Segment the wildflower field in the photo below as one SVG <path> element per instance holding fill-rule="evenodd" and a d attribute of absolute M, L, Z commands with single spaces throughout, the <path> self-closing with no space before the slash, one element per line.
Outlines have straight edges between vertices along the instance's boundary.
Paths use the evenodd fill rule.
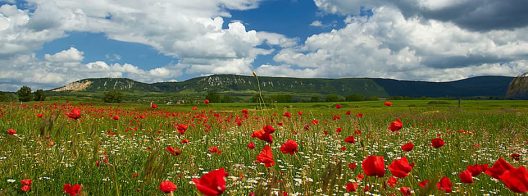
<path fill-rule="evenodd" d="M 528 157 L 528 101 L 463 101 L 460 108 L 455 101 L 412 100 L 414 101 L 279 104 L 261 109 L 258 104 L 219 104 L 206 102 L 194 105 L 119 104 L 107 105 L 102 104 L 61 102 L 5 103 L 0 105 L 0 195 L 256 195 L 443 195 L 447 193 L 458 195 L 506 195 L 525 194 L 528 190 Z"/>

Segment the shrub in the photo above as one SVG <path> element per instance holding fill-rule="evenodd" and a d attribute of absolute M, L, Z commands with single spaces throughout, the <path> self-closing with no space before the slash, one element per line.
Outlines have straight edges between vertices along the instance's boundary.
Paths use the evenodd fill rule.
<path fill-rule="evenodd" d="M 19 101 L 23 102 L 27 102 L 32 100 L 33 98 L 32 91 L 31 93 L 31 88 L 27 86 L 22 86 L 16 93 L 18 97 Z"/>
<path fill-rule="evenodd" d="M 45 95 L 43 90 L 41 89 L 40 89 L 34 92 L 34 101 L 44 101 L 46 97 L 46 95 Z"/>
<path fill-rule="evenodd" d="M 113 90 L 105 93 L 104 96 L 103 101 L 107 103 L 118 103 L 122 102 L 122 100 L 123 96 L 121 92 L 114 90 Z"/>

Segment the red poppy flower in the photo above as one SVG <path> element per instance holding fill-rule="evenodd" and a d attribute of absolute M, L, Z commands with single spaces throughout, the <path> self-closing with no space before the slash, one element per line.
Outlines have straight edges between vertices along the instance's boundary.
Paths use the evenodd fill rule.
<path fill-rule="evenodd" d="M 303 114 L 303 112 L 301 111 L 299 111 L 297 112 L 298 116 L 302 116 Z"/>
<path fill-rule="evenodd" d="M 336 129 L 336 133 L 338 134 L 343 130 L 341 129 L 343 128 L 339 127 L 337 128 Z"/>
<path fill-rule="evenodd" d="M 344 142 L 349 143 L 355 143 L 355 139 L 354 136 L 351 135 L 351 136 L 346 137 L 344 140 Z"/>
<path fill-rule="evenodd" d="M 274 127 L 270 125 L 267 125 L 263 127 L 263 129 L 266 133 L 271 134 L 275 132 L 275 131 Z"/>
<path fill-rule="evenodd" d="M 220 151 L 219 148 L 217 146 L 213 146 L 209 148 L 208 151 L 213 154 L 218 154 L 218 155 L 222 153 L 221 149 Z"/>
<path fill-rule="evenodd" d="M 397 182 L 397 178 L 396 178 L 393 176 L 391 176 L 387 181 L 387 185 L 391 187 L 395 187 L 395 186 Z"/>
<path fill-rule="evenodd" d="M 248 143 L 247 147 L 250 149 L 254 149 L 255 148 L 255 144 L 253 142 L 249 142 L 251 143 Z"/>
<path fill-rule="evenodd" d="M 471 172 L 469 170 L 466 170 L 462 171 L 459 175 L 459 177 L 462 183 L 466 183 L 468 184 L 473 183 L 473 180 Z"/>
<path fill-rule="evenodd" d="M 335 108 L 338 109 L 342 108 L 342 105 L 341 104 L 337 104 L 336 103 Z"/>
<path fill-rule="evenodd" d="M 31 186 L 27 185 L 23 185 L 21 188 L 21 191 L 24 192 L 29 192 L 31 190 Z"/>
<path fill-rule="evenodd" d="M 38 118 L 42 118 L 43 116 L 43 114 L 42 113 L 38 113 L 37 116 Z"/>
<path fill-rule="evenodd" d="M 368 184 L 366 185 L 365 186 L 363 189 L 364 192 L 366 192 L 370 191 L 370 187 L 371 188 Z"/>
<path fill-rule="evenodd" d="M 347 148 L 344 146 L 343 146 L 339 149 L 342 151 L 346 151 Z"/>
<path fill-rule="evenodd" d="M 170 153 L 171 155 L 176 156 L 180 155 L 182 153 L 181 149 L 172 147 L 173 146 L 167 146 L 166 149 L 166 151 Z"/>
<path fill-rule="evenodd" d="M 389 107 L 393 105 L 393 103 L 389 101 L 385 101 L 384 104 L 385 106 L 389 106 Z"/>
<path fill-rule="evenodd" d="M 419 181 L 419 185 L 421 188 L 425 188 L 429 182 L 429 180 L 424 180 L 420 182 Z"/>
<path fill-rule="evenodd" d="M 112 119 L 115 120 L 119 120 L 121 118 L 117 115 L 114 115 Z"/>
<path fill-rule="evenodd" d="M 316 125 L 320 122 L 316 119 L 314 119 L 311 121 L 313 125 Z"/>
<path fill-rule="evenodd" d="M 246 115 L 249 114 L 249 110 L 247 109 L 242 109 L 241 112 Z"/>
<path fill-rule="evenodd" d="M 403 178 L 407 176 L 412 169 L 412 167 L 409 163 L 406 157 L 402 157 L 404 158 L 394 160 L 389 166 L 388 168 L 392 174 L 393 175 L 399 178 Z"/>
<path fill-rule="evenodd" d="M 500 179 L 508 188 L 514 192 L 519 193 L 527 193 L 528 191 L 528 173 L 527 169 L 523 166 L 518 167 L 520 168 L 513 168 L 504 172 L 500 177 Z"/>
<path fill-rule="evenodd" d="M 205 174 L 199 179 L 196 178 L 192 179 L 192 180 L 196 186 L 199 191 L 206 196 L 215 196 L 220 195 L 225 191 L 226 187 L 226 182 L 225 178 L 228 174 L 225 172 L 224 168 L 219 168 L 221 169 L 214 170 L 209 172 Z"/>
<path fill-rule="evenodd" d="M 261 130 L 254 131 L 251 136 L 251 137 L 255 138 L 255 137 L 260 139 L 261 140 L 265 141 L 269 143 L 272 143 L 273 141 L 271 134 L 268 133 L 261 129 Z"/>
<path fill-rule="evenodd" d="M 177 124 L 177 128 L 176 126 L 178 132 L 183 135 L 186 131 L 188 129 L 188 125 L 184 124 Z"/>
<path fill-rule="evenodd" d="M 154 103 L 151 103 L 151 108 L 154 109 L 158 108 L 158 105 Z"/>
<path fill-rule="evenodd" d="M 292 114 L 289 112 L 284 112 L 283 116 L 289 118 L 291 118 Z"/>
<path fill-rule="evenodd" d="M 355 129 L 354 134 L 359 135 L 361 135 L 362 131 L 361 133 L 361 130 L 356 130 Z"/>
<path fill-rule="evenodd" d="M 283 154 L 288 154 L 292 155 L 297 152 L 298 152 L 298 144 L 293 140 L 287 140 L 286 142 L 281 145 L 280 149 Z"/>
<path fill-rule="evenodd" d="M 521 155 L 517 153 L 512 153 L 510 156 L 513 160 L 518 161 L 520 161 L 520 157 Z"/>
<path fill-rule="evenodd" d="M 391 122 L 388 128 L 390 131 L 394 132 L 400 130 L 403 126 L 403 124 L 401 120 L 399 119 L 394 120 L 396 121 Z"/>
<path fill-rule="evenodd" d="M 362 168 L 367 176 L 374 176 L 383 177 L 385 173 L 384 157 L 382 156 L 377 156 L 371 155 L 364 159 L 362 163 Z"/>
<path fill-rule="evenodd" d="M 445 143 L 443 139 L 438 137 L 439 138 L 436 138 L 432 139 L 431 143 L 434 148 L 439 148 L 443 146 L 444 146 Z"/>
<path fill-rule="evenodd" d="M 266 144 L 258 156 L 257 157 L 257 161 L 265 164 L 265 167 L 270 167 L 274 165 L 275 163 L 273 158 L 273 154 L 270 146 Z"/>
<path fill-rule="evenodd" d="M 410 187 L 400 187 L 400 189 L 399 189 L 402 195 L 405 196 L 409 196 L 411 195 L 411 191 Z"/>
<path fill-rule="evenodd" d="M 16 134 L 16 130 L 10 128 L 10 129 L 7 130 L 7 134 L 11 135 L 15 135 Z"/>
<path fill-rule="evenodd" d="M 186 144 L 190 142 L 189 141 L 188 139 L 182 139 L 181 142 L 182 144 Z"/>
<path fill-rule="evenodd" d="M 351 115 L 351 111 L 349 110 L 348 112 L 347 110 L 345 114 L 348 116 Z"/>
<path fill-rule="evenodd" d="M 69 118 L 76 120 L 80 118 L 81 116 L 81 110 L 78 108 L 73 108 L 70 112 L 66 114 Z"/>
<path fill-rule="evenodd" d="M 446 176 L 444 176 L 436 185 L 438 189 L 438 190 L 442 190 L 446 192 L 447 193 L 451 193 L 452 191 L 452 187 L 453 185 L 449 178 Z"/>
<path fill-rule="evenodd" d="M 487 175 L 497 179 L 499 179 L 499 178 L 505 171 L 510 170 L 514 168 L 511 164 L 506 161 L 501 157 L 494 163 L 494 165 L 490 168 L 488 168 L 485 172 Z"/>
<path fill-rule="evenodd" d="M 361 173 L 359 173 L 356 177 L 357 181 L 362 181 L 363 180 L 365 176 Z"/>
<path fill-rule="evenodd" d="M 164 181 L 162 181 L 159 186 L 159 188 L 162 192 L 166 193 L 170 193 L 176 190 L 177 188 L 177 186 L 172 182 L 168 180 Z"/>
<path fill-rule="evenodd" d="M 208 99 L 206 99 L 202 102 L 204 102 L 204 104 L 208 105 L 210 102 Z"/>
<path fill-rule="evenodd" d="M 356 116 L 358 118 L 363 118 L 363 114 L 361 113 L 357 113 Z"/>
<path fill-rule="evenodd" d="M 470 165 L 466 167 L 468 168 L 466 168 L 471 174 L 471 175 L 475 177 L 481 174 L 481 173 L 486 171 L 488 167 L 488 164 L 484 164 L 480 165 L 478 164 L 474 164 L 476 165 Z"/>
<path fill-rule="evenodd" d="M 82 186 L 79 184 L 73 184 L 75 185 L 68 184 L 64 184 L 63 189 L 63 190 L 65 193 L 71 195 L 69 196 L 74 196 L 79 195 L 82 189 Z"/>
<path fill-rule="evenodd" d="M 32 180 L 30 179 L 24 179 L 19 182 L 23 185 L 29 185 L 29 187 L 32 183 Z"/>
<path fill-rule="evenodd" d="M 31 189 L 32 180 L 30 179 L 24 179 L 20 181 L 21 185 L 22 185 L 21 190 L 23 192 L 29 192 Z"/>
<path fill-rule="evenodd" d="M 349 192 L 353 192 L 357 191 L 357 189 L 359 186 L 357 182 L 348 182 L 346 185 L 346 191 Z"/>
<path fill-rule="evenodd" d="M 414 144 L 411 142 L 409 142 L 401 146 L 401 149 L 406 152 L 412 151 L 414 147 Z"/>
<path fill-rule="evenodd" d="M 354 162 L 355 163 L 350 163 L 348 164 L 348 168 L 352 170 L 355 170 L 357 166 L 358 165 Z"/>

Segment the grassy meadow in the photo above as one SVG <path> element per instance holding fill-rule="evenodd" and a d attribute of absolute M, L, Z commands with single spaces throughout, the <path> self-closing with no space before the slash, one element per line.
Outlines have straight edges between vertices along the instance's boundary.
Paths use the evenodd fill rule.
<path fill-rule="evenodd" d="M 164 195 L 159 186 L 162 181 L 169 180 L 178 186 L 173 195 L 201 195 L 191 180 L 213 170 L 223 168 L 227 171 L 225 195 L 284 195 L 378 195 L 405 194 L 400 188 L 409 187 L 411 195 L 443 195 L 446 191 L 437 189 L 437 182 L 446 175 L 452 183 L 452 195 L 515 195 L 504 183 L 484 173 L 474 177 L 472 183 L 462 183 L 459 175 L 469 165 L 488 164 L 490 169 L 501 156 L 515 168 L 528 165 L 528 102 L 506 100 L 488 101 L 462 100 L 459 108 L 457 100 L 394 100 L 391 106 L 385 106 L 383 101 L 335 103 L 310 103 L 276 104 L 263 109 L 257 104 L 231 103 L 227 104 L 161 105 L 154 109 L 148 104 L 129 103 L 115 104 L 64 102 L 0 103 L 0 195 L 63 195 L 63 184 L 79 184 L 83 187 L 79 195 Z M 414 165 L 408 175 L 389 183 L 392 175 L 388 168 L 392 161 L 405 156 Z M 361 163 L 370 155 L 383 156 L 384 177 L 367 176 Z M 275 164 L 269 168 L 255 160 L 265 145 L 271 146 Z M 271 145 L 253 136 L 254 131 L 262 129 L 266 124 L 275 128 Z M 280 147 L 289 139 L 296 141 L 299 149 L 293 155 L 281 153 Z M 396 131 L 388 130 L 389 124 L 401 118 L 402 128 Z M 67 117 L 73 108 L 79 108 L 82 114 L 77 120 Z M 28 192 L 21 191 L 23 179 L 32 179 L 31 188 Z M 430 142 L 435 138 L 441 138 L 446 144 L 435 149 Z M 411 141 L 415 146 L 410 152 L 404 152 L 400 146 Z M 183 134 L 178 131 L 178 125 L 189 126 Z M 168 145 L 178 150 L 175 155 L 167 150 Z M 354 142 L 344 142 L 348 136 L 353 136 Z M 247 147 L 250 141 L 255 144 L 254 150 Z M 8 129 L 16 130 L 16 134 L 7 133 Z M 418 184 L 428 179 L 424 187 Z M 514 159 L 511 154 L 521 155 Z"/>

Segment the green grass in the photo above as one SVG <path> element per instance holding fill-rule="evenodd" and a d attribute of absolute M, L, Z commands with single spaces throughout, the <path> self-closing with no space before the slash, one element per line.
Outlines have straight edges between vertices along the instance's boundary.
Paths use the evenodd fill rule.
<path fill-rule="evenodd" d="M 274 104 L 272 108 L 257 111 L 258 104 L 243 104 L 239 103 L 199 105 L 197 110 L 192 110 L 193 105 L 159 105 L 159 109 L 151 109 L 148 104 L 127 103 L 123 104 L 46 102 L 25 104 L 5 103 L 0 105 L 0 195 L 23 195 L 19 181 L 26 178 L 34 179 L 29 195 L 61 195 L 64 183 L 82 183 L 84 194 L 93 195 L 162 195 L 158 188 L 162 180 L 169 179 L 178 186 L 175 195 L 195 195 L 199 194 L 190 181 L 208 171 L 224 167 L 228 173 L 226 195 L 246 195 L 250 192 L 261 194 L 284 191 L 304 195 L 345 194 L 345 183 L 355 180 L 357 175 L 362 173 L 361 162 L 368 155 L 384 156 L 386 166 L 399 157 L 406 156 L 415 166 L 408 177 L 399 180 L 395 188 L 382 186 L 392 174 L 387 170 L 383 178 L 367 177 L 361 182 L 357 194 L 361 194 L 365 184 L 374 185 L 370 192 L 383 195 L 399 194 L 399 187 L 408 186 L 417 194 L 426 192 L 430 194 L 441 195 L 434 185 L 443 176 L 448 176 L 454 184 L 453 191 L 459 195 L 513 195 L 502 183 L 491 180 L 486 174 L 480 174 L 472 185 L 459 184 L 458 174 L 471 164 L 493 164 L 499 157 L 503 157 L 515 166 L 527 165 L 528 141 L 528 101 L 478 101 L 462 100 L 460 108 L 457 100 L 442 100 L 443 104 L 430 104 L 430 100 L 397 100 L 392 107 L 385 107 L 382 101 L 372 101 L 340 103 L 344 108 L 334 109 L 335 103 L 296 103 Z M 268 169 L 254 161 L 265 143 L 250 137 L 251 133 L 267 124 L 273 125 L 277 130 L 273 135 L 272 147 L 276 165 Z M 293 156 L 281 153 L 279 147 L 288 139 L 295 139 L 299 144 L 299 152 Z M 392 133 L 386 128 L 395 118 L 401 118 L 405 126 L 397 133 Z M 83 115 L 79 121 L 68 119 L 65 114 L 74 106 L 81 108 Z M 438 134 L 446 141 L 446 145 L 438 149 L 432 148 L 430 143 Z M 184 135 L 179 135 L 174 127 L 176 123 L 190 124 L 189 129 Z M 183 153 L 178 156 L 172 156 L 163 149 L 169 145 L 180 148 Z M 415 145 L 414 151 L 403 153 L 399 146 L 411 140 Z M 424 179 L 430 180 L 433 188 L 422 191 L 417 184 Z M 353 134 L 358 141 L 354 144 L 344 143 L 342 139 Z M 212 146 L 218 146 L 222 154 L 210 154 L 207 149 Z M 514 161 L 509 158 L 511 153 L 521 153 L 521 161 Z M 242 116 L 241 109 L 249 108 L 250 114 L 247 119 Z M 17 130 L 16 137 L 5 133 L 10 127 Z M 237 116 L 245 120 L 240 127 L 236 125 L 235 120 Z M 348 169 L 347 164 L 354 162 L 359 166 L 354 170 Z M 257 147 L 250 151 L 246 146 L 252 140 Z M 293 113 L 291 119 L 281 116 L 286 111 Z M 189 144 L 180 144 L 183 138 L 191 140 Z M 337 127 L 344 128 L 339 135 L 334 131 Z M 112 115 L 119 115 L 121 120 L 113 121 Z M 319 125 L 311 124 L 312 119 L 319 119 Z M 354 116 L 361 112 L 365 118 L 359 119 Z M 37 112 L 45 115 L 42 119 L 36 117 Z M 361 130 L 361 135 L 354 135 L 354 130 Z M 304 111 L 302 118 L 297 115 L 297 111 Z M 140 115 L 145 115 L 146 119 L 136 119 Z M 331 119 L 340 114 L 341 120 Z M 100 166 L 96 167 L 96 161 L 101 161 Z M 107 156 L 108 164 L 102 162 Z M 344 115 L 350 110 L 351 116 Z"/>

